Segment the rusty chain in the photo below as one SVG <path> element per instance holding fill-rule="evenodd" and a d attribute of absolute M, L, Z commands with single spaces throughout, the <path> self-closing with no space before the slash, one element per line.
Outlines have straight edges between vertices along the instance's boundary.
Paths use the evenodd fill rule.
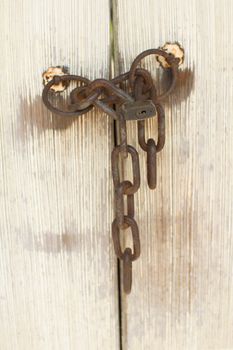
<path fill-rule="evenodd" d="M 143 151 L 147 153 L 147 179 L 149 188 L 156 189 L 157 175 L 157 168 L 156 164 L 157 154 L 164 147 L 165 139 L 165 116 L 161 101 L 165 99 L 175 87 L 178 71 L 178 66 L 183 62 L 184 54 L 183 49 L 177 44 L 166 43 L 163 48 L 147 50 L 138 55 L 131 65 L 130 71 L 120 75 L 112 80 L 98 79 L 92 81 L 80 76 L 68 74 L 66 70 L 59 67 L 53 67 L 55 72 L 50 68 L 43 75 L 45 85 L 42 96 L 44 103 L 51 112 L 64 116 L 80 116 L 91 110 L 94 106 L 100 109 L 119 122 L 120 143 L 113 148 L 111 158 L 113 182 L 115 191 L 115 209 L 116 215 L 112 225 L 112 236 L 116 255 L 123 263 L 123 286 L 126 293 L 131 292 L 132 278 L 132 264 L 141 254 L 138 224 L 135 220 L 134 194 L 140 189 L 140 175 L 139 156 L 137 150 L 127 143 L 127 137 L 126 120 L 136 120 L 138 128 L 138 142 Z M 156 55 L 157 60 L 163 68 L 171 72 L 171 82 L 166 91 L 158 95 L 151 74 L 145 69 L 139 67 L 142 59 L 150 55 Z M 69 102 L 66 108 L 52 104 L 54 92 L 60 93 L 68 88 L 71 81 L 76 82 L 76 86 L 71 91 L 69 95 Z M 151 138 L 146 141 L 145 132 L 145 119 L 157 116 L 157 141 Z M 131 157 L 133 178 L 132 182 L 121 178 L 121 159 L 126 158 L 129 153 Z M 127 247 L 122 251 L 120 232 L 130 228 L 132 233 L 132 248 Z"/>

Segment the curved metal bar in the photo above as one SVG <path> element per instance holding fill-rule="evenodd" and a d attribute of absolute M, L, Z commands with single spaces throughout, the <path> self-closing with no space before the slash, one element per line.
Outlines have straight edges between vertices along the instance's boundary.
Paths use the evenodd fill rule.
<path fill-rule="evenodd" d="M 46 84 L 43 90 L 42 97 L 42 99 L 46 107 L 52 112 L 56 114 L 58 114 L 62 116 L 71 116 L 71 117 L 75 116 L 79 116 L 86 113 L 92 109 L 93 105 L 81 110 L 71 110 L 73 111 L 67 110 L 63 110 L 56 107 L 50 102 L 49 97 L 51 87 L 63 81 L 74 81 L 89 84 L 90 82 L 88 79 L 80 76 L 72 75 L 65 75 L 63 76 L 54 76 L 52 80 Z"/>
<path fill-rule="evenodd" d="M 174 89 L 177 78 L 178 66 L 178 62 L 174 56 L 162 50 L 158 49 L 150 49 L 143 52 L 136 57 L 131 66 L 129 74 L 129 81 L 131 88 L 133 88 L 135 79 L 136 79 L 136 75 L 135 73 L 138 66 L 141 60 L 146 57 L 150 55 L 163 56 L 170 65 L 170 69 L 172 73 L 172 79 L 171 83 L 169 87 L 166 91 L 161 94 L 157 96 L 157 100 L 160 101 L 169 95 L 173 89 Z"/>

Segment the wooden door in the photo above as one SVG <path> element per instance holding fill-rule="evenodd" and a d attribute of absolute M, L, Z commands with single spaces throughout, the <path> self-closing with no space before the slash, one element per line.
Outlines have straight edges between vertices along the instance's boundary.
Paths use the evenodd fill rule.
<path fill-rule="evenodd" d="M 0 299 L 0 350 L 47 349 L 119 349 L 118 342 L 119 337 L 116 259 L 114 255 L 111 240 L 112 202 L 110 156 L 113 143 L 112 121 L 96 109 L 83 118 L 65 118 L 54 116 L 44 107 L 41 98 L 42 86 L 42 74 L 49 66 L 66 65 L 73 74 L 81 74 L 92 79 L 101 76 L 109 78 L 110 46 L 110 9 L 108 0 L 63 1 L 29 0 L 12 1 L 2 0 L 1 5 L 2 15 L 0 36 L 1 40 L 1 103 L 0 138 L 1 167 L 0 184 L 1 198 Z"/>
<path fill-rule="evenodd" d="M 232 1 L 166 0 L 125 1 L 119 0 L 115 2 L 115 22 L 117 26 L 117 41 L 115 57 L 120 71 L 128 70 L 135 56 L 145 49 L 159 46 L 168 41 L 178 41 L 183 45 L 185 52 L 184 72 L 175 92 L 165 104 L 166 122 L 166 146 L 158 155 L 158 185 L 156 191 L 149 190 L 146 183 L 146 155 L 138 148 L 135 122 L 129 126 L 129 142 L 140 151 L 142 183 L 137 199 L 136 218 L 139 224 L 142 249 L 141 257 L 133 265 L 133 276 L 134 284 L 132 293 L 129 297 L 122 294 L 123 349 L 132 350 L 155 350 L 159 349 L 180 350 L 218 350 L 233 349 L 233 179 L 233 120 L 232 116 L 233 102 L 233 62 L 231 58 L 233 5 Z M 155 121 L 147 122 L 147 134 L 154 138 Z M 153 59 L 147 67 L 154 73 L 155 67 Z"/>
<path fill-rule="evenodd" d="M 59 350 L 63 349 L 94 350 L 102 349 L 121 350 L 233 350 L 233 158 L 233 94 L 232 79 L 233 65 L 231 57 L 233 29 L 233 1 L 135 0 L 68 0 L 64 1 L 2 0 L 1 38 L 0 149 L 1 162 L 0 171 L 0 350 Z M 136 198 L 136 219 L 139 225 L 142 250 L 141 256 L 133 265 L 133 290 L 127 297 L 121 289 L 118 277 L 121 267 L 117 263 L 111 238 L 111 223 L 114 216 L 113 190 L 109 157 L 114 143 L 114 125 L 110 118 L 97 109 L 82 117 L 66 118 L 53 115 L 42 105 L 42 72 L 52 65 L 68 66 L 70 72 L 92 79 L 113 75 L 128 70 L 135 56 L 145 49 L 157 47 L 168 41 L 179 41 L 185 49 L 185 61 L 176 90 L 164 105 L 166 114 L 166 146 L 158 156 L 158 185 L 155 191 L 149 190 L 146 183 L 146 155 L 138 148 L 135 122 L 128 122 L 128 141 L 139 150 L 142 184 Z M 154 138 L 155 121 L 151 119 L 147 124 L 147 134 Z M 146 63 L 149 70 L 155 72 L 154 63 L 153 58 Z"/>

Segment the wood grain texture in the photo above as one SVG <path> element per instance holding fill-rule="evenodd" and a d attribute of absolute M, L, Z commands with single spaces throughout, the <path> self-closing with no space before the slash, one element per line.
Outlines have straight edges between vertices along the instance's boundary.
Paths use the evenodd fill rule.
<path fill-rule="evenodd" d="M 1 51 L 0 136 L 0 155 L 1 159 L 0 174 L 0 234 L 0 350 L 50 349 L 118 349 L 118 319 L 116 262 L 111 241 L 112 201 L 112 182 L 110 174 L 110 154 L 113 142 L 112 124 L 106 116 L 96 110 L 81 118 L 64 118 L 51 115 L 43 105 L 41 99 L 43 71 L 50 66 L 66 65 L 73 74 L 81 74 L 91 79 L 109 75 L 110 50 L 109 27 L 109 4 L 107 0 L 65 0 L 38 1 L 28 0 L 2 0 L 1 5 L 2 15 L 0 27 Z"/>
<path fill-rule="evenodd" d="M 117 31 L 119 71 L 126 71 L 137 54 L 145 49 L 157 47 L 168 41 L 178 41 L 184 46 L 186 54 L 184 69 L 186 69 L 185 81 L 177 86 L 177 90 L 165 104 L 166 120 L 166 146 L 158 156 L 158 187 L 156 191 L 150 191 L 146 184 L 146 158 L 144 152 L 140 151 L 142 186 L 136 198 L 136 217 L 139 224 L 142 249 L 141 257 L 133 265 L 133 290 L 130 296 L 122 295 L 123 325 L 123 350 L 154 350 L 159 349 L 200 350 L 209 349 L 214 350 L 233 349 L 233 176 L 233 92 L 232 31 L 233 3 L 229 0 L 220 1 L 148 0 L 127 1 L 120 0 L 115 2 L 115 20 Z M 138 148 L 135 123 L 130 123 L 129 128 L 129 142 Z M 154 136 L 155 121 L 151 120 L 147 125 L 148 135 Z M 147 66 L 155 73 L 154 62 L 151 58 Z"/>

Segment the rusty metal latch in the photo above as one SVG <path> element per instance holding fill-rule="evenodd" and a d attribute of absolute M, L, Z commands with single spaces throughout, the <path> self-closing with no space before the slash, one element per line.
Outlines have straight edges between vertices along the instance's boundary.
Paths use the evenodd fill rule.
<path fill-rule="evenodd" d="M 156 163 L 157 153 L 161 151 L 165 142 L 165 114 L 161 103 L 174 89 L 178 73 L 178 68 L 184 59 L 184 51 L 178 43 L 168 43 L 160 48 L 147 50 L 138 55 L 131 65 L 130 71 L 120 75 L 111 80 L 99 79 L 92 81 L 80 76 L 68 74 L 66 69 L 59 67 L 50 67 L 43 75 L 45 85 L 42 96 L 44 103 L 51 112 L 64 116 L 80 116 L 91 110 L 94 106 L 100 108 L 118 122 L 120 138 L 119 144 L 113 148 L 111 159 L 113 182 L 115 190 L 115 208 L 116 216 L 112 224 L 112 235 L 115 253 L 119 259 L 123 261 L 123 285 L 125 293 L 130 293 L 132 282 L 132 262 L 139 258 L 141 250 L 138 225 L 134 217 L 134 195 L 140 187 L 140 177 L 139 156 L 137 150 L 127 143 L 127 135 L 126 120 L 136 120 L 138 127 L 138 141 L 140 146 L 147 154 L 147 181 L 150 189 L 156 189 L 157 168 Z M 158 94 L 151 75 L 149 71 L 139 67 L 142 59 L 151 54 L 156 56 L 157 60 L 162 68 L 171 72 L 170 86 L 162 93 Z M 76 81 L 76 86 L 69 94 L 69 102 L 66 108 L 55 105 L 51 102 L 51 96 L 62 92 L 69 86 L 71 81 Z M 128 156 L 130 155 L 132 163 L 133 181 L 121 180 L 120 159 Z M 145 134 L 145 119 L 157 116 L 157 141 L 151 138 L 146 141 Z M 120 231 L 131 228 L 133 244 L 133 249 L 126 247 L 123 251 L 120 242 Z"/>

